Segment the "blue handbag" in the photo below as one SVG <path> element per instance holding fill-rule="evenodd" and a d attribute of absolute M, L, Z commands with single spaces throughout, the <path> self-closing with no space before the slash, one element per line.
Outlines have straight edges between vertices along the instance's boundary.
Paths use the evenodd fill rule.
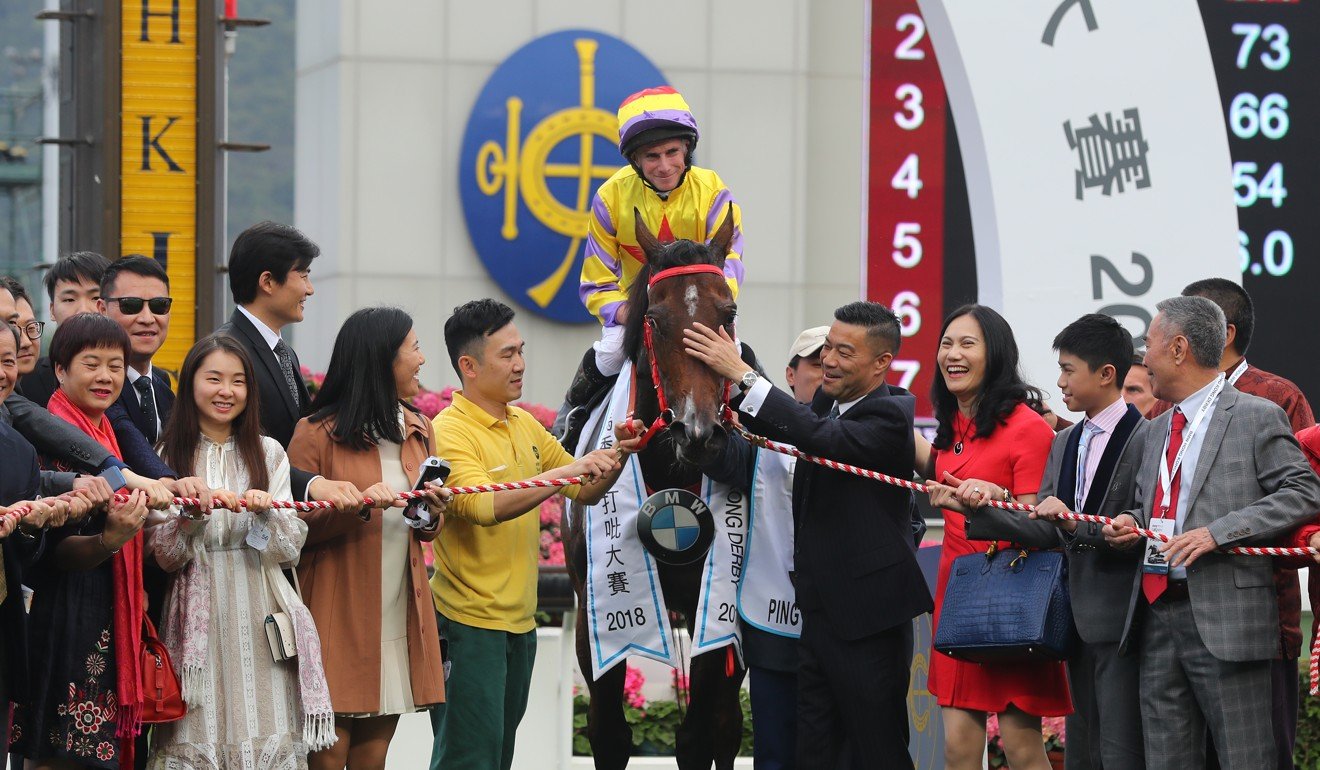
<path fill-rule="evenodd" d="M 993 543 L 987 553 L 965 555 L 953 561 L 943 597 L 940 620 L 933 641 L 935 650 L 961 660 L 980 663 L 1017 662 L 1066 659 L 1072 649 L 1075 633 L 1066 581 L 1067 568 L 1064 554 L 1054 551 L 999 550 Z"/>

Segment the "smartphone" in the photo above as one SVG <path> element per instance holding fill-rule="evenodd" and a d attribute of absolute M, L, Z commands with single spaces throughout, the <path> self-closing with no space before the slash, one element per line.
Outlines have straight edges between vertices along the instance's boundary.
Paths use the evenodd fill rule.
<path fill-rule="evenodd" d="M 118 466 L 111 466 L 98 474 L 99 477 L 105 479 L 108 483 L 113 492 L 117 493 L 127 486 L 127 482 L 121 470 Z"/>
<path fill-rule="evenodd" d="M 447 480 L 451 469 L 448 462 L 432 455 L 424 461 L 419 469 L 418 476 L 413 487 L 413 491 L 422 491 L 427 483 L 435 483 L 442 484 Z M 410 525 L 418 528 L 429 526 L 431 522 L 431 516 L 424 507 L 425 500 L 411 500 L 404 510 L 403 515 Z"/>

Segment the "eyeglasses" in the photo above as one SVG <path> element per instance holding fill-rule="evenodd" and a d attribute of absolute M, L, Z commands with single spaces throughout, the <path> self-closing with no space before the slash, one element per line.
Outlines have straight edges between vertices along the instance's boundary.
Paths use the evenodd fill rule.
<path fill-rule="evenodd" d="M 158 297 L 147 299 L 136 297 L 118 297 L 114 298 L 102 297 L 105 302 L 117 302 L 121 312 L 127 315 L 135 315 L 141 312 L 144 306 L 148 307 L 154 315 L 163 315 L 169 313 L 173 301 L 173 297 Z"/>
<path fill-rule="evenodd" d="M 33 321 L 19 328 L 29 339 L 34 341 L 42 338 L 44 332 L 45 322 L 37 321 Z"/>

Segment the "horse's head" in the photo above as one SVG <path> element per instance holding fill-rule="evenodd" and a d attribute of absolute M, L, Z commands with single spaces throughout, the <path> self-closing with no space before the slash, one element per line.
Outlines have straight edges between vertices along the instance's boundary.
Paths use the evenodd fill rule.
<path fill-rule="evenodd" d="M 728 437 L 720 423 L 727 383 L 684 349 L 682 332 L 697 321 L 712 329 L 725 328 L 731 336 L 737 308 L 722 270 L 733 238 L 733 218 L 731 210 L 709 244 L 682 240 L 662 245 L 644 224 L 640 212 L 635 210 L 637 240 L 647 261 L 630 290 L 628 322 L 624 339 L 640 378 L 650 381 L 650 371 L 659 374 L 659 398 L 673 412 L 669 427 L 679 461 L 696 466 L 717 457 Z M 714 269 L 686 271 L 679 268 L 706 266 Z"/>

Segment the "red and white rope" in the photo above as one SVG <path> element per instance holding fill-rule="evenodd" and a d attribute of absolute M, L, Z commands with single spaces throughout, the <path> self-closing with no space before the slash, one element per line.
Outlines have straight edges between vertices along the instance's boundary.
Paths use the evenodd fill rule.
<path fill-rule="evenodd" d="M 871 470 L 808 454 L 790 445 L 782 444 L 751 433 L 740 426 L 736 429 L 749 441 L 758 446 L 839 471 L 852 474 L 920 492 L 928 492 L 927 486 L 921 483 L 888 475 Z M 1319 549 L 1290 547 L 1244 547 L 1221 549 L 1225 553 L 1258 556 L 1311 556 L 1320 553 Z M 1060 515 L 1061 519 L 1111 525 L 1112 519 L 1106 517 L 1069 512 Z M 1030 513 L 1035 511 L 1034 506 L 1021 503 L 990 500 L 985 505 L 1011 511 Z M 1137 527 L 1132 527 L 1138 534 L 1167 543 L 1171 539 L 1164 534 Z"/>
<path fill-rule="evenodd" d="M 551 488 L 564 487 L 583 483 L 583 477 L 576 476 L 554 480 L 531 480 L 459 487 L 443 487 L 455 495 L 460 495 L 542 488 Z M 331 509 L 336 506 L 328 501 L 271 501 L 271 507 L 304 511 Z M 201 499 L 189 497 L 174 497 L 170 503 L 177 506 L 196 507 L 201 505 Z M 424 497 L 426 493 L 419 491 L 408 491 L 397 494 L 397 500 L 410 500 Z M 30 512 L 30 507 L 25 506 L 11 510 L 4 516 L 20 517 Z M 364 507 L 383 507 L 379 502 L 369 498 L 363 498 Z M 129 499 L 128 495 L 120 493 L 113 496 L 117 502 L 125 502 Z M 245 500 L 239 499 L 239 507 L 246 507 Z M 220 501 L 213 499 L 213 506 L 220 507 Z"/>

